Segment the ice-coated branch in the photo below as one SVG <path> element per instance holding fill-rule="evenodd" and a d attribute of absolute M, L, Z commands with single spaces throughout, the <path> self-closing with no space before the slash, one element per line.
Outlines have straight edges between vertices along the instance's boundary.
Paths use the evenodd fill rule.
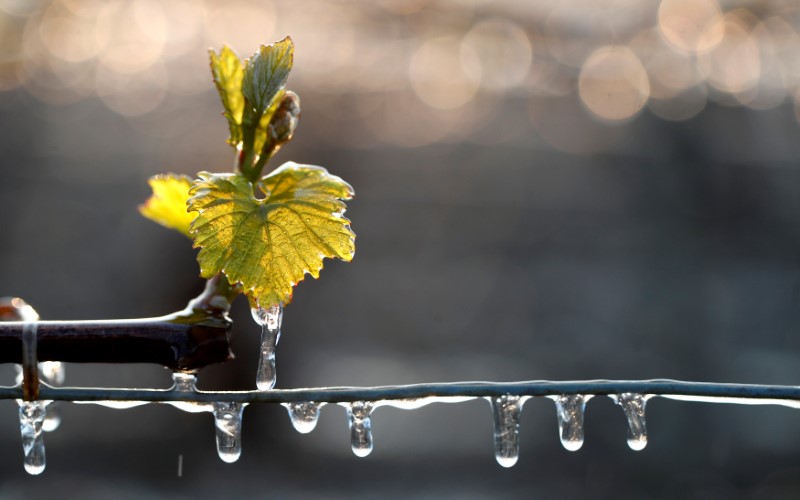
<path fill-rule="evenodd" d="M 30 372 L 37 362 L 116 363 L 156 363 L 173 370 L 195 371 L 211 364 L 227 361 L 233 357 L 229 347 L 232 323 L 228 315 L 230 304 L 239 292 L 237 287 L 232 287 L 223 276 L 217 275 L 208 280 L 202 293 L 190 301 L 185 309 L 168 315 L 150 318 L 76 321 L 39 321 L 39 316 L 31 306 L 19 298 L 0 298 L 0 363 L 19 363 Z M 28 336 L 28 346 L 24 350 L 26 335 L 35 333 L 32 338 Z"/>
<path fill-rule="evenodd" d="M 229 341 L 230 324 L 222 320 L 216 322 L 185 319 L 178 315 L 130 320 L 83 321 L 0 322 L 0 363 L 22 363 L 22 333 L 28 325 L 35 325 L 37 332 L 37 360 L 88 363 L 154 363 L 178 370 L 195 370 L 213 363 L 224 362 L 230 358 Z"/>

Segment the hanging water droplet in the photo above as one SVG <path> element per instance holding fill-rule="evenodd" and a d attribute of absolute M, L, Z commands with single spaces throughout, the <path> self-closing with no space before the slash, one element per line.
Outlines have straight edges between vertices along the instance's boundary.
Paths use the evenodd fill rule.
<path fill-rule="evenodd" d="M 46 361 L 38 364 L 42 381 L 52 386 L 58 386 L 63 385 L 65 378 L 64 366 L 62 362 L 54 361 Z"/>
<path fill-rule="evenodd" d="M 287 410 L 293 426 L 299 433 L 309 433 L 316 427 L 319 417 L 321 408 L 326 403 L 306 402 L 293 402 L 291 403 L 281 403 Z"/>
<path fill-rule="evenodd" d="M 238 460 L 241 454 L 241 444 L 242 414 L 245 404 L 233 402 L 218 402 L 213 404 L 213 413 L 215 421 L 217 451 L 221 460 L 228 463 L 232 463 Z"/>
<path fill-rule="evenodd" d="M 46 410 L 45 419 L 43 423 L 43 430 L 46 432 L 52 432 L 56 430 L 59 426 L 61 422 L 60 412 L 55 402 L 51 402 L 46 405 Z"/>
<path fill-rule="evenodd" d="M 503 395 L 503 396 L 488 398 L 492 406 L 494 425 L 494 447 L 496 460 L 502 467 L 512 467 L 517 462 L 519 454 L 519 422 L 523 403 L 527 398 L 511 395 Z"/>
<path fill-rule="evenodd" d="M 42 434 L 43 426 L 46 415 L 46 404 L 42 401 L 34 401 L 30 402 L 20 402 L 19 415 L 23 449 L 24 453 L 24 466 L 26 471 L 32 475 L 37 475 L 43 472 L 46 464 L 45 455 L 45 449 Z"/>
<path fill-rule="evenodd" d="M 564 448 L 570 451 L 576 451 L 581 448 L 584 442 L 584 429 L 583 427 L 585 404 L 593 396 L 576 394 L 574 395 L 562 395 L 551 397 L 555 401 L 559 430 L 560 439 Z"/>
<path fill-rule="evenodd" d="M 276 381 L 276 372 L 275 349 L 280 337 L 280 330 L 282 322 L 283 308 L 280 304 L 267 308 L 257 307 L 250 310 L 254 321 L 261 326 L 261 345 L 259 363 L 257 371 L 256 385 L 259 390 L 265 391 L 274 388 Z"/>
<path fill-rule="evenodd" d="M 351 436 L 351 447 L 354 454 L 359 457 L 366 457 L 372 452 L 373 446 L 373 442 L 371 430 L 371 419 L 370 415 L 374 408 L 373 402 L 358 401 L 344 404 L 347 410 L 349 425 Z"/>
<path fill-rule="evenodd" d="M 63 363 L 56 361 L 47 361 L 38 364 L 41 380 L 45 383 L 52 386 L 62 386 L 65 380 L 65 372 Z M 45 420 L 43 424 L 43 430 L 46 432 L 53 432 L 58 428 L 61 422 L 60 411 L 56 402 L 50 402 L 46 407 L 46 413 Z"/>
<path fill-rule="evenodd" d="M 620 405 L 625 413 L 628 423 L 628 434 L 627 441 L 628 445 L 632 450 L 639 451 L 644 449 L 647 444 L 647 434 L 645 420 L 645 408 L 646 402 L 651 396 L 633 393 L 622 393 L 617 395 L 609 395 L 618 405 Z"/>

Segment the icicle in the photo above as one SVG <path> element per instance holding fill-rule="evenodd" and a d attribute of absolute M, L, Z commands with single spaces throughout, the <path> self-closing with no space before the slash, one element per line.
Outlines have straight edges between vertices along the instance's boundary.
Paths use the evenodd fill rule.
<path fill-rule="evenodd" d="M 266 309 L 259 306 L 250 310 L 254 321 L 261 326 L 261 351 L 257 373 L 256 385 L 259 390 L 265 391 L 274 388 L 276 381 L 276 372 L 275 349 L 280 337 L 280 330 L 282 321 L 283 309 L 282 305 L 276 305 Z"/>
<path fill-rule="evenodd" d="M 371 429 L 371 418 L 370 416 L 375 406 L 370 402 L 358 401 L 345 404 L 347 411 L 351 436 L 351 445 L 353 453 L 359 457 L 365 457 L 369 455 L 373 448 L 373 443 Z"/>
<path fill-rule="evenodd" d="M 519 422 L 523 403 L 527 398 L 511 395 L 503 395 L 503 396 L 488 398 L 492 406 L 494 421 L 494 444 L 496 461 L 503 467 L 511 467 L 517 462 L 519 454 Z"/>
<path fill-rule="evenodd" d="M 633 393 L 622 393 L 617 395 L 609 395 L 615 402 L 622 407 L 628 421 L 628 436 L 627 441 L 628 445 L 632 450 L 639 451 L 645 449 L 647 442 L 647 434 L 645 420 L 645 405 L 650 396 Z"/>
<path fill-rule="evenodd" d="M 584 428 L 583 428 L 585 404 L 593 396 L 576 394 L 574 395 L 564 395 L 556 396 L 552 398 L 555 402 L 559 429 L 560 439 L 564 448 L 570 451 L 576 451 L 581 448 L 584 442 Z"/>
<path fill-rule="evenodd" d="M 238 460 L 241 454 L 241 444 L 242 414 L 245 404 L 233 402 L 218 402 L 213 404 L 213 412 L 215 420 L 216 432 L 216 441 L 218 454 L 221 460 L 228 463 L 232 463 Z"/>
<path fill-rule="evenodd" d="M 63 363 L 55 361 L 47 361 L 38 364 L 40 380 L 45 383 L 51 386 L 58 386 L 63 385 L 65 378 L 64 368 Z M 50 432 L 54 431 L 59 427 L 61 420 L 60 413 L 58 409 L 58 405 L 54 402 L 46 402 L 46 417 L 42 427 L 45 432 Z M 19 365 L 15 365 L 16 371 L 16 385 L 21 385 L 23 380 L 22 367 Z"/>
<path fill-rule="evenodd" d="M 310 432 L 316 427 L 319 417 L 321 408 L 325 403 L 310 402 L 295 402 L 282 404 L 287 410 L 293 426 L 297 431 L 304 434 Z"/>
<path fill-rule="evenodd" d="M 42 434 L 43 426 L 46 415 L 46 403 L 42 401 L 34 401 L 30 402 L 20 402 L 19 415 L 23 449 L 24 453 L 24 466 L 26 471 L 32 475 L 37 475 L 43 472 L 46 464 L 45 457 L 45 449 Z"/>

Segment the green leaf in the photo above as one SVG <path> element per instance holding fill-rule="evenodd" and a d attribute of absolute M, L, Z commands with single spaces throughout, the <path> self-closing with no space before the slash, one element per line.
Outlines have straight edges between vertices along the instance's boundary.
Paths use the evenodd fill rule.
<path fill-rule="evenodd" d="M 285 84 L 292 66 L 294 46 L 291 38 L 287 36 L 282 40 L 271 45 L 262 45 L 259 50 L 250 59 L 245 62 L 244 77 L 241 88 L 244 96 L 259 118 L 272 104 L 275 97 Z"/>
<path fill-rule="evenodd" d="M 340 178 L 329 174 L 324 168 L 288 162 L 260 180 L 255 186 L 241 175 L 201 173 L 190 190 L 189 209 L 200 213 L 190 228 L 195 248 L 200 248 L 198 259 L 203 277 L 210 277 L 222 271 L 232 284 L 241 283 L 252 303 L 265 307 L 290 303 L 293 287 L 308 273 L 317 279 L 325 257 L 351 260 L 355 250 L 354 242 L 355 236 L 350 227 L 350 221 L 342 216 L 346 208 L 343 201 L 353 197 L 352 187 Z M 263 197 L 255 196 L 256 188 Z"/>
<path fill-rule="evenodd" d="M 268 137 L 268 127 L 284 96 L 286 91 L 284 89 L 280 89 L 273 99 L 272 103 L 262 115 L 255 133 L 255 137 L 254 141 L 253 150 L 259 154 L 263 154 L 263 149 Z"/>
<path fill-rule="evenodd" d="M 168 228 L 174 229 L 190 238 L 189 226 L 198 214 L 187 211 L 187 200 L 189 196 L 189 190 L 192 184 L 192 179 L 184 175 L 166 174 L 151 177 L 148 181 L 153 193 L 144 204 L 139 206 L 139 210 L 142 215 Z"/>
<path fill-rule="evenodd" d="M 235 147 L 242 142 L 242 120 L 244 109 L 244 97 L 241 90 L 244 72 L 242 62 L 229 46 L 224 46 L 218 55 L 213 50 L 209 50 L 210 64 L 214 82 L 216 86 L 224 108 L 224 115 L 228 122 L 230 133 L 228 143 Z"/>

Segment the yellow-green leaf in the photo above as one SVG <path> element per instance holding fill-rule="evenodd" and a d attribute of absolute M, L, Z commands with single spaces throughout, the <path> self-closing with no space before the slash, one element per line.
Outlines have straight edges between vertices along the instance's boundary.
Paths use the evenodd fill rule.
<path fill-rule="evenodd" d="M 242 93 L 242 84 L 244 72 L 242 62 L 230 47 L 224 46 L 218 55 L 213 50 L 209 50 L 210 64 L 214 82 L 216 86 L 224 108 L 224 115 L 228 122 L 230 133 L 228 143 L 235 147 L 242 141 L 242 131 L 241 127 L 244 108 L 244 97 Z"/>
<path fill-rule="evenodd" d="M 187 200 L 189 196 L 189 190 L 192 184 L 192 179 L 184 175 L 167 174 L 152 176 L 148 181 L 153 193 L 149 199 L 138 208 L 143 216 L 169 228 L 174 229 L 183 234 L 190 237 L 189 230 L 190 225 L 197 215 L 195 212 L 190 213 L 187 209 Z"/>
<path fill-rule="evenodd" d="M 241 283 L 251 301 L 263 307 L 288 303 L 292 296 L 292 287 L 308 273 L 317 279 L 325 257 L 351 260 L 355 250 L 354 242 L 355 236 L 350 227 L 350 221 L 342 216 L 346 208 L 343 201 L 353 197 L 352 187 L 340 178 L 329 174 L 324 168 L 288 162 L 261 180 L 255 186 L 240 175 L 200 173 L 190 191 L 189 209 L 200 213 L 190 228 L 195 247 L 201 248 L 198 257 L 202 276 L 208 278 L 222 271 L 232 284 Z M 264 197 L 256 196 L 254 188 Z"/>
<path fill-rule="evenodd" d="M 241 88 L 244 96 L 259 118 L 272 104 L 275 97 L 285 84 L 292 66 L 294 46 L 291 38 L 287 36 L 282 40 L 270 45 L 262 45 L 257 53 L 245 62 L 244 77 Z"/>

